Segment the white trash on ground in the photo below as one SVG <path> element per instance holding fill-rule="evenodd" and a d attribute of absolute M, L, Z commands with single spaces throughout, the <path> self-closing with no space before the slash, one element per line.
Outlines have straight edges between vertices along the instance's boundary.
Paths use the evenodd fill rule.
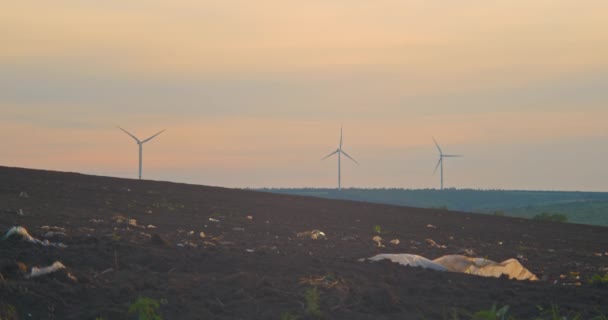
<path fill-rule="evenodd" d="M 488 277 L 499 277 L 506 274 L 510 279 L 525 280 L 539 280 L 536 276 L 527 269 L 522 266 L 520 262 L 516 259 L 511 258 L 499 263 L 494 261 L 483 258 L 475 258 L 459 255 L 447 255 L 436 259 L 433 261 L 444 266 L 451 272 L 458 272 Z"/>
<path fill-rule="evenodd" d="M 327 239 L 325 233 L 319 230 L 315 229 L 316 230 L 301 232 L 297 233 L 297 237 L 300 238 L 308 237 L 313 240 L 325 240 Z"/>
<path fill-rule="evenodd" d="M 386 259 L 391 261 L 405 266 L 418 267 L 440 271 L 448 271 L 447 268 L 424 257 L 418 255 L 412 254 L 379 254 L 369 258 L 363 260 L 378 261 Z"/>
<path fill-rule="evenodd" d="M 41 268 L 36 267 L 32 267 L 31 272 L 26 278 L 32 278 L 52 273 L 62 269 L 66 269 L 66 266 L 61 263 L 62 262 L 56 261 L 50 266 L 49 266 Z"/>
<path fill-rule="evenodd" d="M 424 257 L 412 254 L 379 254 L 370 258 L 359 260 L 362 261 L 366 260 L 377 261 L 387 259 L 391 261 L 405 266 L 420 267 L 433 270 L 463 273 L 486 277 L 500 277 L 504 275 L 510 279 L 538 281 L 538 278 L 521 264 L 517 259 L 508 259 L 500 263 L 483 258 L 475 258 L 459 255 L 448 255 L 440 257 L 434 260 L 430 260 Z"/>
<path fill-rule="evenodd" d="M 31 236 L 26 229 L 20 226 L 15 226 L 10 229 L 2 238 L 3 241 L 13 236 L 20 236 L 22 240 L 32 243 L 40 244 L 44 246 L 52 246 L 62 248 L 68 247 L 62 243 L 53 243 L 46 240 L 42 241 Z"/>

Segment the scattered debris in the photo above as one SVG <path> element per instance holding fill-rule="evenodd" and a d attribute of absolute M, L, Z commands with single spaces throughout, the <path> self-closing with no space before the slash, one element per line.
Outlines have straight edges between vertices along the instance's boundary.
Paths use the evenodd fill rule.
<path fill-rule="evenodd" d="M 196 248 L 198 245 L 192 242 L 188 241 L 184 241 L 184 242 L 177 244 L 177 246 L 182 247 L 187 247 L 185 246 L 189 247 Z"/>
<path fill-rule="evenodd" d="M 235 231 L 244 232 L 245 230 L 244 228 L 240 227 L 233 227 L 232 230 Z"/>
<path fill-rule="evenodd" d="M 2 240 L 6 240 L 12 237 L 17 237 L 28 242 L 40 244 L 44 246 L 51 246 L 63 248 L 68 247 L 62 243 L 52 243 L 47 240 L 42 241 L 31 236 L 26 229 L 20 226 L 15 226 L 10 229 L 2 238 Z"/>
<path fill-rule="evenodd" d="M 499 240 L 498 245 L 503 245 L 503 243 L 504 242 L 500 241 Z"/>
<path fill-rule="evenodd" d="M 246 249 L 245 251 L 249 253 L 253 253 L 256 251 L 253 249 Z"/>
<path fill-rule="evenodd" d="M 156 229 L 157 227 L 153 225 L 150 224 L 145 228 L 150 229 Z"/>
<path fill-rule="evenodd" d="M 124 216 L 118 215 L 114 215 L 112 218 L 113 221 L 120 224 L 121 223 L 125 222 L 127 220 Z"/>
<path fill-rule="evenodd" d="M 25 215 L 22 209 L 19 209 L 17 213 L 18 215 L 23 216 Z"/>
<path fill-rule="evenodd" d="M 297 233 L 297 237 L 300 238 L 308 237 L 312 239 L 313 240 L 326 240 L 326 236 L 325 233 L 319 230 L 315 229 L 316 230 L 301 232 Z"/>
<path fill-rule="evenodd" d="M 50 231 L 46 233 L 42 236 L 49 238 L 59 236 L 66 236 L 67 234 L 63 232 L 60 232 Z"/>
<path fill-rule="evenodd" d="M 202 243 L 206 246 L 216 247 L 217 245 L 215 243 L 207 241 L 205 241 Z"/>
<path fill-rule="evenodd" d="M 32 278 L 52 273 L 62 269 L 66 269 L 65 265 L 58 261 L 55 261 L 51 266 L 40 268 L 36 267 L 32 267 L 31 272 L 26 278 Z"/>
<path fill-rule="evenodd" d="M 427 226 L 425 227 L 429 228 L 436 229 L 437 227 L 431 224 L 427 224 Z"/>
<path fill-rule="evenodd" d="M 50 231 L 60 232 L 64 232 L 65 234 L 66 230 L 64 228 L 60 227 L 52 226 L 54 227 L 45 226 L 40 227 L 41 230 Z"/>
<path fill-rule="evenodd" d="M 253 216 L 249 215 L 247 217 L 248 220 L 253 220 Z"/>
<path fill-rule="evenodd" d="M 439 248 L 442 249 L 446 249 L 447 247 L 448 246 L 442 245 L 437 244 L 434 240 L 430 239 L 425 239 L 425 242 L 431 247 Z"/>
<path fill-rule="evenodd" d="M 194 231 L 192 230 L 186 233 L 188 234 L 186 235 L 190 236 L 194 235 Z"/>
<path fill-rule="evenodd" d="M 220 221 L 220 220 L 212 218 L 209 218 L 209 221 L 212 222 L 219 223 Z"/>
<path fill-rule="evenodd" d="M 457 251 L 457 254 L 462 255 L 468 256 L 471 257 L 475 257 L 476 255 L 476 254 L 473 249 L 467 248 L 462 248 Z"/>
<path fill-rule="evenodd" d="M 375 236 L 372 238 L 372 242 L 373 240 L 377 245 L 379 247 L 386 247 L 381 243 L 383 239 L 379 236 Z"/>
<path fill-rule="evenodd" d="M 206 236 L 206 235 L 202 230 L 199 234 L 200 239 L 201 238 L 205 238 Z"/>
<path fill-rule="evenodd" d="M 400 244 L 400 240 L 398 239 L 394 239 L 389 242 L 389 243 L 393 245 L 398 245 Z"/>
<path fill-rule="evenodd" d="M 135 219 L 128 219 L 128 225 L 135 227 L 139 227 L 137 223 L 137 220 Z"/>
<path fill-rule="evenodd" d="M 527 269 L 522 266 L 516 259 L 509 259 L 499 263 L 483 258 L 472 258 L 460 255 L 449 255 L 443 256 L 434 260 L 430 260 L 422 256 L 411 254 L 380 254 L 366 259 L 361 259 L 358 261 L 363 261 L 367 260 L 376 261 L 387 259 L 393 262 L 406 266 L 419 267 L 440 271 L 445 271 L 462 273 L 486 277 L 500 277 L 506 274 L 510 279 L 535 281 L 539 279 Z"/>
<path fill-rule="evenodd" d="M 102 223 L 105 221 L 101 219 L 90 219 L 89 222 L 94 223 Z"/>
<path fill-rule="evenodd" d="M 361 259 L 358 261 L 366 261 L 364 260 L 377 261 L 387 259 L 391 261 L 405 266 L 418 267 L 422 267 L 422 268 L 440 271 L 447 271 L 447 268 L 424 257 L 418 255 L 412 254 L 378 254 L 378 255 L 365 259 Z"/>
<path fill-rule="evenodd" d="M 24 198 L 29 198 L 29 196 L 27 192 L 22 191 L 21 193 L 20 191 L 19 197 Z"/>

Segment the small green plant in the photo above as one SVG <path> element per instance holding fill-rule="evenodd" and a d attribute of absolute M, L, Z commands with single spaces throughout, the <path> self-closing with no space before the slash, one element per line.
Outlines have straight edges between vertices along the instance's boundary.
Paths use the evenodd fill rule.
<path fill-rule="evenodd" d="M 1 303 L 0 306 L 0 320 L 18 320 L 19 318 L 17 314 L 16 308 L 12 305 L 10 304 Z"/>
<path fill-rule="evenodd" d="M 506 305 L 497 310 L 497 307 L 495 303 L 489 310 L 481 310 L 475 313 L 474 312 L 473 319 L 476 320 L 506 320 L 507 318 L 507 313 L 509 309 L 509 305 Z"/>
<path fill-rule="evenodd" d="M 568 315 L 562 315 L 560 309 L 558 305 L 552 304 L 549 309 L 545 310 L 541 307 L 538 307 L 539 310 L 543 316 L 543 317 L 537 319 L 540 320 L 544 319 L 557 320 L 581 320 L 582 318 L 580 314 L 575 314 L 571 317 Z M 545 318 L 545 316 L 547 317 L 549 318 Z"/>
<path fill-rule="evenodd" d="M 557 213 L 553 214 L 547 213 L 548 212 L 544 212 L 536 215 L 532 218 L 533 220 L 542 221 L 565 222 L 569 221 L 568 220 L 568 218 L 566 215 Z"/>
<path fill-rule="evenodd" d="M 300 319 L 296 316 L 295 316 L 288 312 L 281 313 L 280 320 L 295 320 Z"/>
<path fill-rule="evenodd" d="M 373 231 L 378 234 L 381 234 L 382 233 L 382 229 L 380 225 L 376 225 L 373 227 Z"/>
<path fill-rule="evenodd" d="M 588 281 L 589 284 L 597 286 L 608 286 L 608 273 L 603 276 L 598 274 L 594 274 Z"/>
<path fill-rule="evenodd" d="M 138 320 L 162 320 L 162 317 L 156 312 L 160 307 L 160 303 L 156 300 L 151 298 L 145 297 L 139 297 L 136 301 L 129 306 L 128 313 L 131 314 L 138 314 Z"/>
<path fill-rule="evenodd" d="M 313 287 L 305 291 L 305 295 L 304 296 L 306 304 L 305 309 L 308 314 L 315 317 L 320 317 L 321 315 L 320 304 L 320 294 L 317 288 Z"/>

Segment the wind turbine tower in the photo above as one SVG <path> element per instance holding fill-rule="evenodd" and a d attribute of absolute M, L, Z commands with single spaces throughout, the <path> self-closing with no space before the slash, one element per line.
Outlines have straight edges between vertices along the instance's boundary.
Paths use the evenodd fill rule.
<path fill-rule="evenodd" d="M 130 136 L 135 140 L 139 147 L 139 178 L 141 181 L 142 177 L 142 160 L 143 148 L 143 144 L 151 140 L 159 135 L 165 131 L 165 129 L 164 129 L 150 137 L 142 141 L 141 141 L 135 136 L 121 127 L 117 127 L 121 130 Z"/>
<path fill-rule="evenodd" d="M 441 167 L 440 171 L 441 181 L 441 189 L 439 190 L 443 190 L 444 184 L 443 160 L 444 158 L 457 157 L 464 157 L 461 155 L 453 155 L 443 154 L 442 150 L 437 142 L 433 136 L 433 140 L 439 152 L 439 160 L 435 168 L 434 173 L 436 172 L 438 167 Z"/>
<path fill-rule="evenodd" d="M 342 149 L 342 126 L 341 128 L 340 141 L 339 146 L 336 150 L 325 157 L 321 160 L 324 160 L 330 157 L 335 154 L 339 155 L 338 156 L 338 190 L 341 190 L 341 156 L 342 154 L 354 162 L 358 165 L 359 165 L 359 163 L 345 152 Z"/>

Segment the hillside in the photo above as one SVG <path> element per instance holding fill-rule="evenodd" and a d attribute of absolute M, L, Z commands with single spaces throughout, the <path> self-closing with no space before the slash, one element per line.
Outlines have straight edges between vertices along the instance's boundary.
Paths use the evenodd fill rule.
<path fill-rule="evenodd" d="M 444 208 L 461 211 L 493 214 L 497 212 L 510 216 L 530 218 L 543 212 L 565 214 L 570 222 L 608 226 L 608 193 L 598 192 L 531 191 L 483 190 L 461 189 L 447 189 L 442 191 L 431 189 L 344 189 L 340 191 L 333 189 L 261 189 L 264 191 L 282 194 L 290 194 L 359 201 L 427 208 Z"/>
<path fill-rule="evenodd" d="M 128 313 L 139 297 L 148 297 L 159 303 L 157 312 L 166 319 L 470 319 L 473 312 L 488 309 L 494 304 L 511 306 L 509 314 L 517 319 L 550 318 L 546 310 L 558 305 L 561 315 L 581 315 L 585 320 L 601 314 L 608 315 L 608 288 L 587 283 L 592 276 L 608 272 L 608 228 L 584 225 L 544 222 L 515 218 L 276 194 L 162 182 L 121 179 L 77 174 L 0 167 L 0 230 L 7 231 L 16 224 L 26 228 L 33 237 L 67 246 L 49 246 L 12 238 L 0 241 L 0 318 L 9 319 L 137 319 L 136 315 Z M 465 251 L 477 257 L 500 261 L 515 257 L 542 280 L 534 282 L 492 278 L 407 267 L 388 262 L 362 262 L 358 260 L 380 253 L 412 253 L 431 258 Z M 49 266 L 57 260 L 66 266 L 65 270 L 34 278 L 27 278 L 34 266 Z M 315 229 L 325 232 L 326 239 L 315 240 L 297 235 Z M 371 239 L 380 235 L 386 247 L 380 247 Z M 388 244 L 390 239 L 400 239 L 399 245 Z"/>

